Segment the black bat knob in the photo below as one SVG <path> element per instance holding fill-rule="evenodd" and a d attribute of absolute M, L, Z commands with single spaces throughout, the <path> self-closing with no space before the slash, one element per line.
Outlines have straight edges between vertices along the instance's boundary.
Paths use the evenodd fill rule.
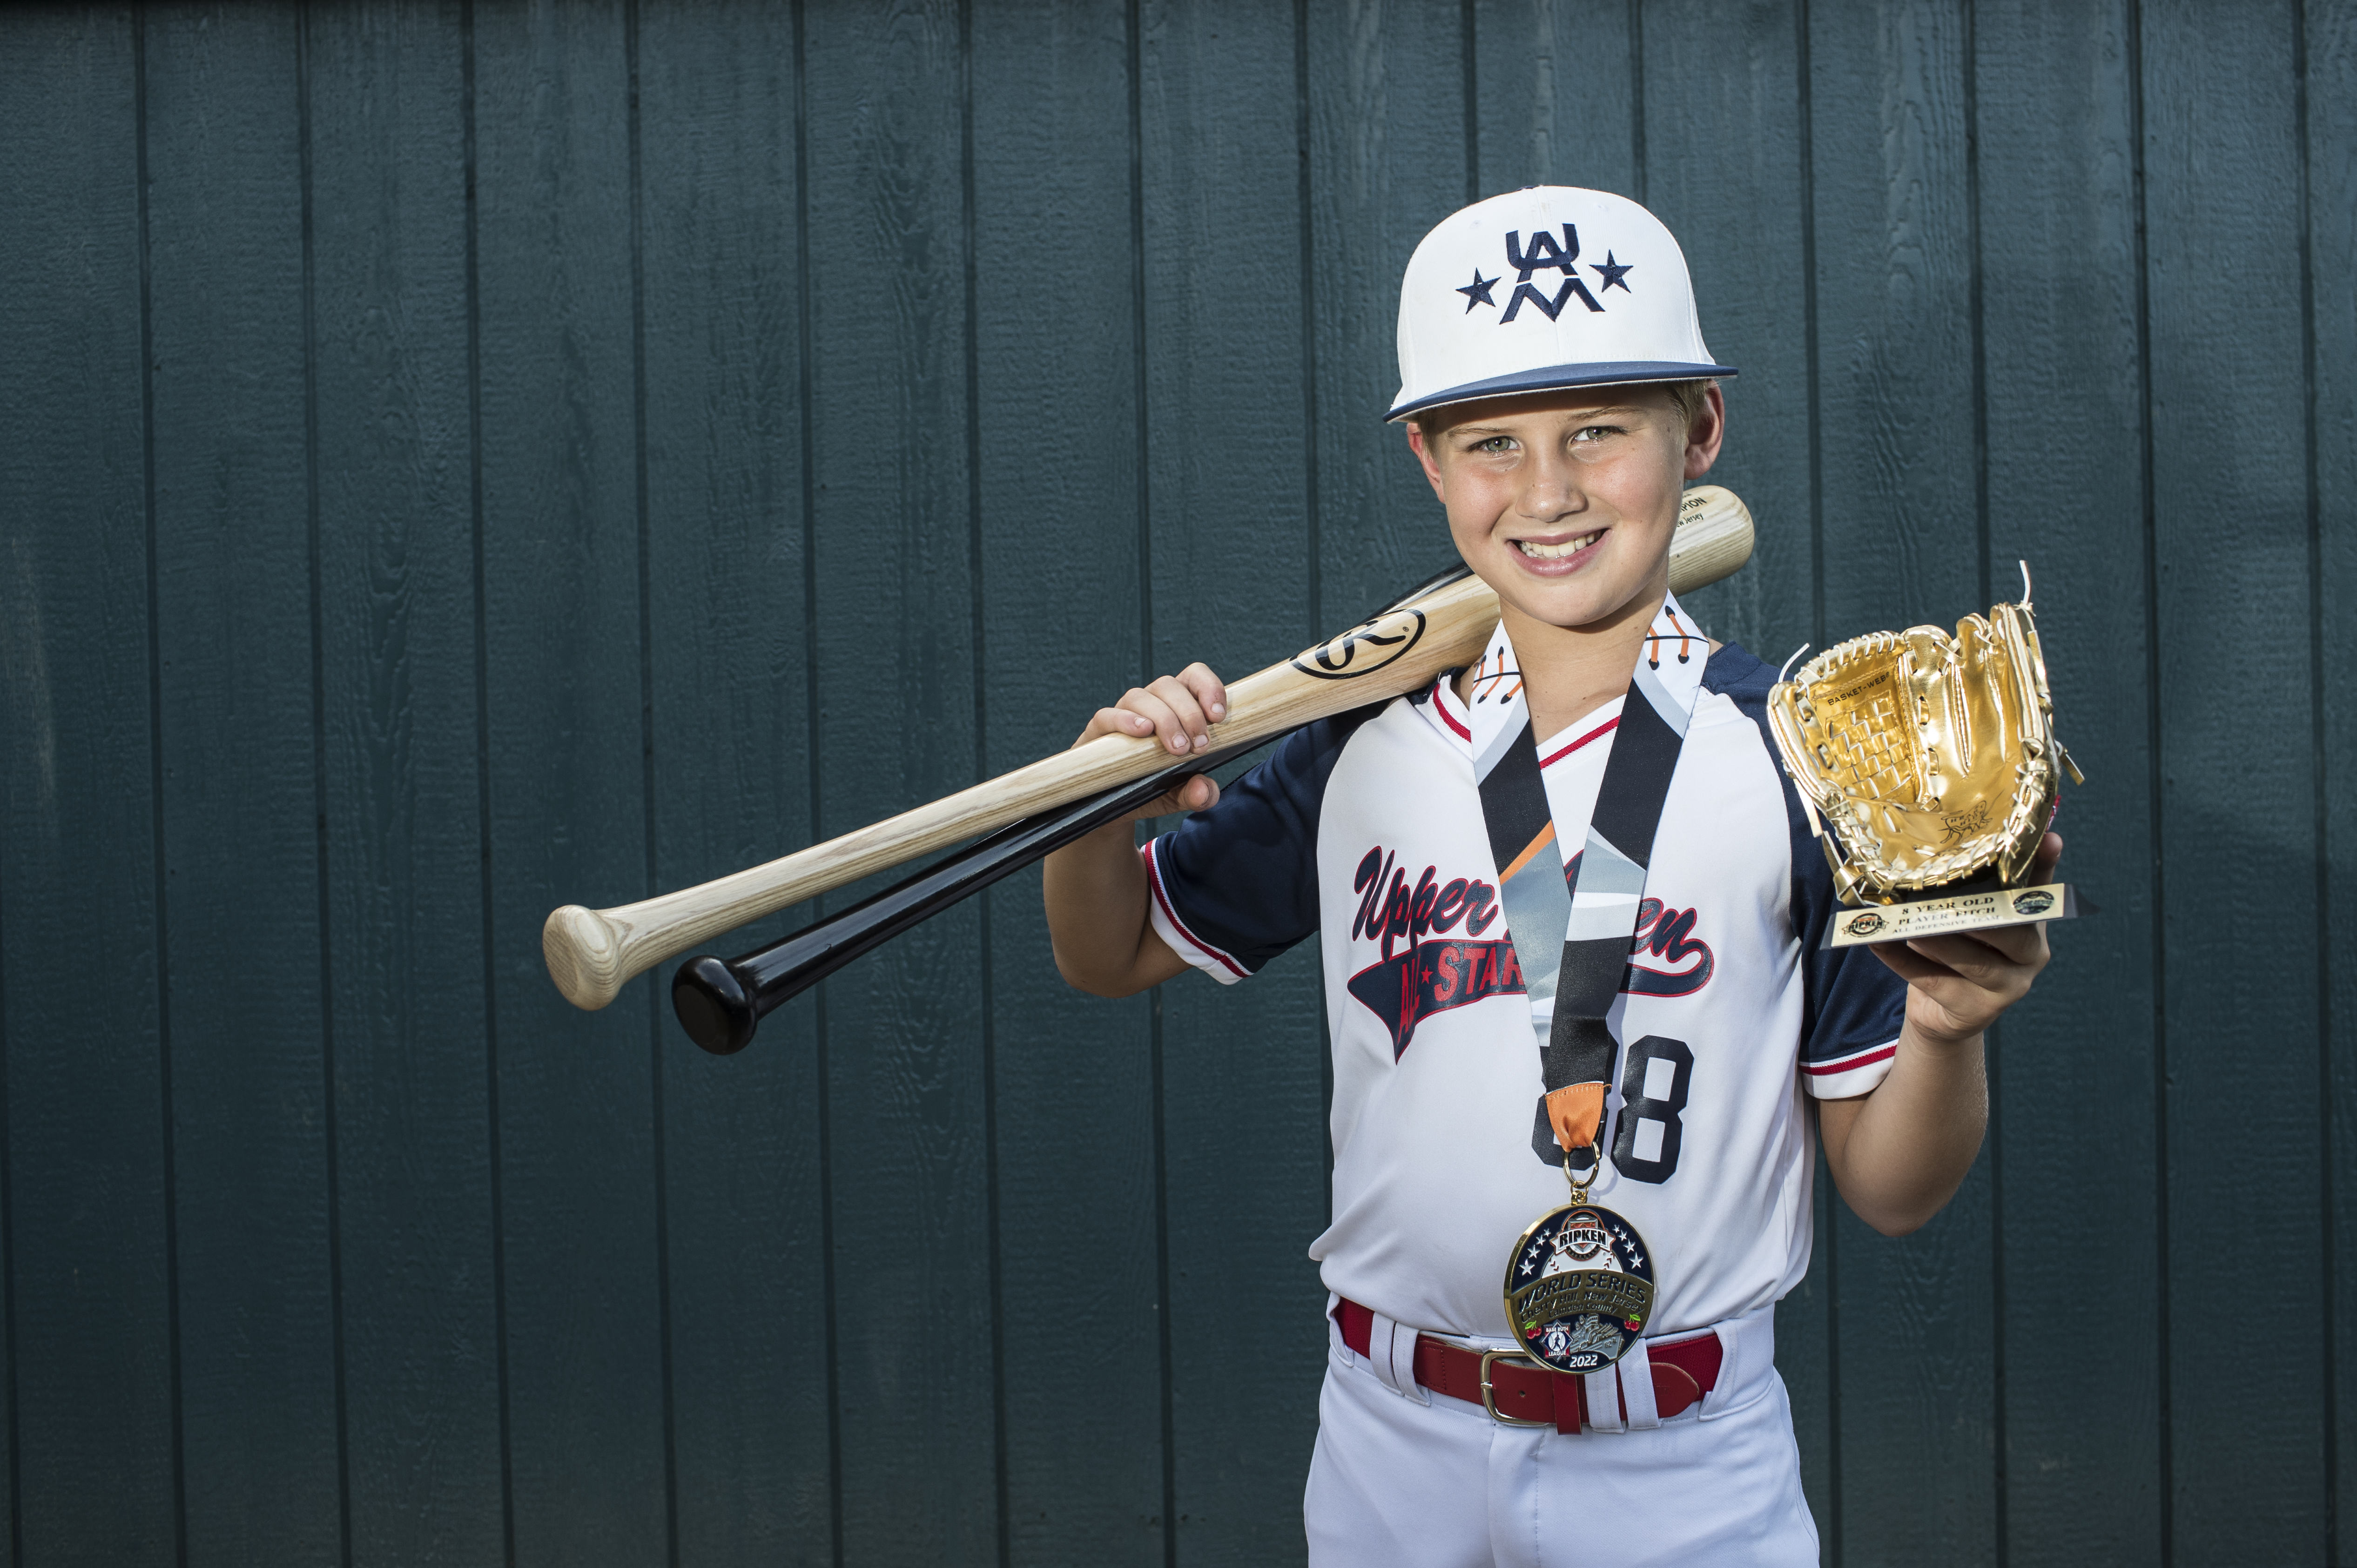
<path fill-rule="evenodd" d="M 716 957 L 705 955 L 692 959 L 675 973 L 671 991 L 675 1015 L 684 1030 L 698 1046 L 716 1055 L 735 1054 L 751 1042 L 761 1015 L 728 964 Z"/>

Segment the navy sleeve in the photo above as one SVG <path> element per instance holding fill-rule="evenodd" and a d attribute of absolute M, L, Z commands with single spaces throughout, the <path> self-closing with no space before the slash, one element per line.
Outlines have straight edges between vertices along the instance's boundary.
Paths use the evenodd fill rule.
<path fill-rule="evenodd" d="M 1317 841 L 1323 796 L 1338 757 L 1357 727 L 1383 706 L 1380 703 L 1315 723 L 1284 738 L 1272 754 L 1227 788 L 1215 807 L 1189 815 L 1177 830 L 1155 840 L 1145 850 L 1157 930 L 1189 962 L 1227 982 L 1250 974 L 1318 929 Z"/>
<path fill-rule="evenodd" d="M 1792 880 L 1789 911 L 1801 950 L 1805 998 L 1799 1059 L 1803 1083 L 1812 1096 L 1837 1099 L 1865 1093 L 1878 1084 L 1889 1069 L 1905 1015 L 1906 983 L 1863 946 L 1827 950 L 1824 945 L 1829 924 L 1839 909 L 1824 846 L 1811 830 L 1808 814 L 1782 764 L 1769 727 L 1765 703 L 1775 672 L 1739 646 L 1729 644 L 1712 656 L 1705 677 L 1708 687 L 1731 698 L 1757 726 L 1783 792 L 1791 849 Z"/>

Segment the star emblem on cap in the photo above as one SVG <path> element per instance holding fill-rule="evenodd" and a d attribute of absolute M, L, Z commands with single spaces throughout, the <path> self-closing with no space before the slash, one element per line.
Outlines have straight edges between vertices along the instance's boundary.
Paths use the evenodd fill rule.
<path fill-rule="evenodd" d="M 1633 269 L 1632 264 L 1618 263 L 1612 252 L 1609 251 L 1605 263 L 1588 263 L 1592 270 L 1598 271 L 1603 279 L 1598 292 L 1608 291 L 1615 286 L 1625 292 L 1631 292 L 1623 280 L 1625 274 Z"/>
<path fill-rule="evenodd" d="M 1476 304 L 1496 306 L 1490 291 L 1500 279 L 1494 278 L 1484 279 L 1476 266 L 1472 283 L 1453 291 L 1468 296 L 1468 304 L 1465 308 L 1468 314 Z"/>

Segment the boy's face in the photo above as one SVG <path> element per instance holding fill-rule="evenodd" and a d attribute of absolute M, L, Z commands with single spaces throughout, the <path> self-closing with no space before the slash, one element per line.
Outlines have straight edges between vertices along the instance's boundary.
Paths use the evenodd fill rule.
<path fill-rule="evenodd" d="M 1469 403 L 1451 412 L 1455 422 L 1431 442 L 1413 424 L 1409 439 L 1447 512 L 1454 541 L 1467 564 L 1515 611 L 1550 626 L 1577 628 L 1608 622 L 1642 599 L 1647 609 L 1666 587 L 1668 548 L 1684 486 L 1709 470 L 1723 435 L 1723 401 L 1715 385 L 1690 427 L 1663 387 L 1623 385 L 1543 392 Z"/>

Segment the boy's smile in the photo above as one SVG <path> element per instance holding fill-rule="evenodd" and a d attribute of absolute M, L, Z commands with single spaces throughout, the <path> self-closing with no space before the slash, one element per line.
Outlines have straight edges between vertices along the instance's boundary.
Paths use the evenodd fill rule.
<path fill-rule="evenodd" d="M 1667 391 L 1656 385 L 1617 385 L 1538 393 L 1464 404 L 1434 439 L 1412 425 L 1409 437 L 1446 511 L 1462 558 L 1498 593 L 1509 617 L 1565 629 L 1603 627 L 1633 613 L 1648 618 L 1666 586 L 1668 545 L 1684 484 L 1708 471 L 1723 429 L 1723 405 L 1715 386 L 1690 427 Z"/>

